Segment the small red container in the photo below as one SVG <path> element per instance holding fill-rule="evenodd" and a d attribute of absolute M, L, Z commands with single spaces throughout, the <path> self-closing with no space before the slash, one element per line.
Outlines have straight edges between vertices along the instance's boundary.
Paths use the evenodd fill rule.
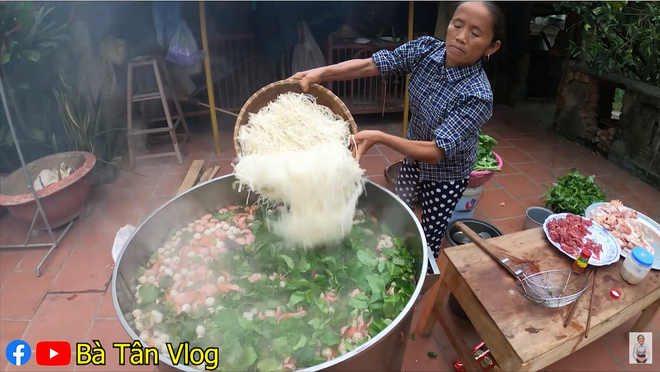
<path fill-rule="evenodd" d="M 491 372 L 489 371 L 498 372 L 502 370 L 490 353 L 484 342 L 482 342 L 474 349 L 472 353 L 476 361 L 484 372 Z M 460 360 L 456 360 L 453 365 L 454 369 L 458 372 L 467 372 L 463 364 Z"/>

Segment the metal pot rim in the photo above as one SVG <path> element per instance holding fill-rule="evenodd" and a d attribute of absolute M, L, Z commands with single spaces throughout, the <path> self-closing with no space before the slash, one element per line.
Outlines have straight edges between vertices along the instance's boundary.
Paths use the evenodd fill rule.
<path fill-rule="evenodd" d="M 393 193 L 389 190 L 369 180 L 365 181 L 371 185 L 380 189 L 399 201 L 413 219 L 418 230 L 422 242 L 423 258 L 422 266 L 416 286 L 410 300 L 396 318 L 384 329 L 375 337 L 352 351 L 329 361 L 304 369 L 298 370 L 309 372 L 323 370 L 334 366 L 356 356 L 379 343 L 394 330 L 412 310 L 422 290 L 428 268 L 429 260 L 428 253 L 429 251 L 422 226 L 412 210 Z M 112 300 L 114 308 L 120 322 L 125 330 L 133 340 L 139 340 L 138 336 L 128 324 L 120 308 L 117 297 L 117 282 L 118 272 L 121 260 L 129 244 L 142 227 L 165 207 L 177 199 L 187 194 L 212 182 L 218 182 L 230 177 L 235 177 L 232 173 L 200 184 L 173 198 L 158 208 L 146 219 L 138 226 L 120 252 L 115 263 L 112 276 Z M 174 365 L 167 355 L 159 352 L 159 362 L 164 362 L 168 365 L 180 370 L 188 372 L 195 372 L 199 370 L 185 365 Z"/>

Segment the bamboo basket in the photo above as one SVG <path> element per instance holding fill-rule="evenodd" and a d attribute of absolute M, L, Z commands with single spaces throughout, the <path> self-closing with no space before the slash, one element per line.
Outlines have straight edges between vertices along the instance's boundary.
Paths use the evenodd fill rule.
<path fill-rule="evenodd" d="M 237 155 L 241 155 L 240 145 L 237 138 L 240 127 L 248 123 L 249 115 L 256 113 L 262 108 L 266 106 L 277 98 L 281 94 L 289 92 L 303 93 L 300 82 L 296 80 L 282 80 L 270 84 L 262 88 L 253 94 L 244 104 L 237 117 L 233 137 L 235 150 Z M 340 116 L 349 123 L 349 130 L 352 135 L 357 134 L 357 126 L 353 117 L 346 105 L 333 93 L 323 86 L 316 84 L 311 84 L 305 93 L 316 97 L 316 103 L 328 107 L 336 114 Z M 352 151 L 354 158 L 357 150 L 353 148 Z"/>
<path fill-rule="evenodd" d="M 400 160 L 389 163 L 384 170 L 384 176 L 388 184 L 393 187 L 397 185 L 397 179 L 401 168 L 403 164 L 403 160 Z"/>

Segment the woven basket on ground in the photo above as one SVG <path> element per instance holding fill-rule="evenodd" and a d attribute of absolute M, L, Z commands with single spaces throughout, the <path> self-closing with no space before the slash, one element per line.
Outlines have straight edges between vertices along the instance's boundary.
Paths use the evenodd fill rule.
<path fill-rule="evenodd" d="M 401 167 L 403 163 L 403 160 L 400 160 L 389 163 L 384 170 L 384 176 L 387 182 L 391 186 L 396 186 L 397 180 Z"/>
<path fill-rule="evenodd" d="M 235 126 L 234 133 L 234 144 L 237 156 L 241 154 L 240 145 L 237 138 L 240 127 L 248 123 L 249 114 L 254 114 L 274 100 L 281 94 L 289 92 L 302 93 L 302 89 L 298 80 L 282 80 L 270 84 L 257 91 L 246 101 L 238 115 Z M 316 103 L 328 107 L 336 114 L 340 116 L 349 123 L 349 129 L 351 134 L 357 134 L 357 127 L 354 119 L 349 110 L 346 106 L 336 95 L 326 88 L 317 84 L 311 84 L 305 93 L 316 97 Z M 355 150 L 353 154 L 355 157 Z"/>

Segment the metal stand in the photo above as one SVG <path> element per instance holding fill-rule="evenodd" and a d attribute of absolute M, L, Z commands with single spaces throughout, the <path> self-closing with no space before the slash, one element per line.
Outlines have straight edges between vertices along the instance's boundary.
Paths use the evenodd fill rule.
<path fill-rule="evenodd" d="M 30 248 L 51 247 L 37 267 L 36 272 L 37 277 L 40 277 L 40 272 L 41 268 L 63 238 L 74 224 L 73 220 L 69 222 L 58 238 L 55 235 L 46 216 L 39 198 L 33 187 L 33 182 L 30 176 L 15 130 L 9 109 L 5 94 L 4 85 L 3 81 L 0 77 L 0 96 L 14 143 L 20 160 L 28 182 L 28 186 L 34 198 L 37 208 L 25 240 L 22 245 L 0 245 L 0 249 Z M 28 244 L 36 221 L 39 213 L 43 221 L 51 238 L 52 243 Z"/>

